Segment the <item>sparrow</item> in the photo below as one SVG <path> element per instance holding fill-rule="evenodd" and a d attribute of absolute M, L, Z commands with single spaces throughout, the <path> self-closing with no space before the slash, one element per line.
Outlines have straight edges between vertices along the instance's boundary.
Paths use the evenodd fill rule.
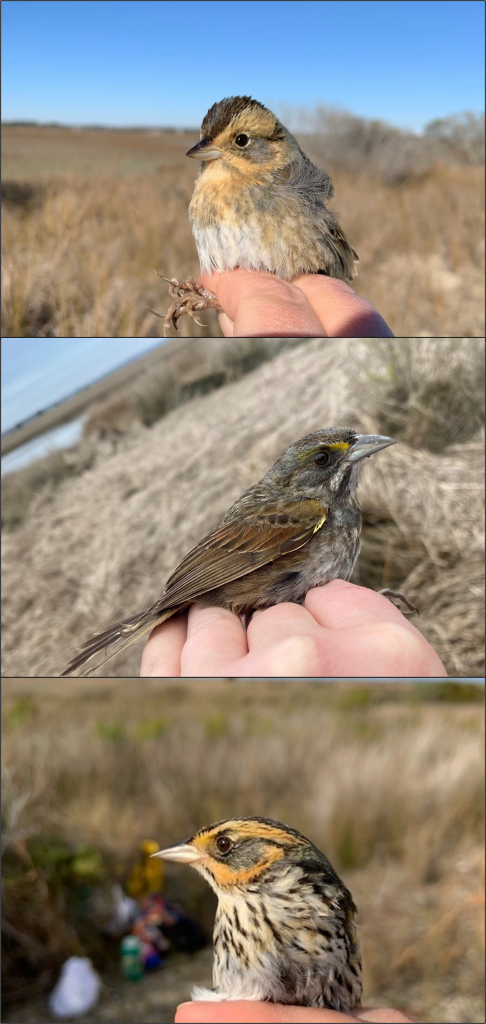
<path fill-rule="evenodd" d="M 313 843 L 298 831 L 269 818 L 247 817 L 222 821 L 200 830 L 184 843 L 157 852 L 152 856 L 192 866 L 206 879 L 218 898 L 213 935 L 213 990 L 195 988 L 192 999 L 224 1000 L 229 999 L 264 1000 L 301 1006 L 323 1007 L 345 1012 L 360 1005 L 362 991 L 361 964 L 355 919 L 357 911 L 352 896 L 326 858 Z"/>
<path fill-rule="evenodd" d="M 163 596 L 149 608 L 111 626 L 83 644 L 80 652 L 61 675 L 70 675 L 98 653 L 110 649 L 107 655 L 86 676 L 90 674 L 145 633 L 172 616 L 184 611 L 194 602 L 226 608 L 243 617 L 247 627 L 254 611 L 283 602 L 303 604 L 308 590 L 337 578 L 350 580 L 360 548 L 361 514 L 356 492 L 362 460 L 397 442 L 394 438 L 378 435 L 362 435 L 347 427 L 333 427 L 315 431 L 292 444 L 259 483 L 252 486 L 234 503 L 215 530 L 205 537 L 185 556 L 167 581 Z M 391 591 L 382 591 L 388 596 L 400 596 Z"/>
<path fill-rule="evenodd" d="M 334 192 L 330 176 L 315 166 L 302 150 L 295 138 L 270 110 L 249 96 L 224 98 L 212 106 L 202 121 L 200 142 L 188 151 L 187 156 L 202 161 L 189 208 L 189 217 L 199 256 L 201 272 L 221 272 L 236 268 L 272 272 L 288 282 L 303 274 L 323 274 L 350 282 L 354 278 L 359 257 L 348 241 L 328 203 Z M 169 294 L 174 301 L 164 318 L 164 335 L 186 312 L 202 327 L 198 314 L 205 308 L 221 308 L 217 299 L 189 277 L 185 282 L 174 278 L 169 280 Z"/>

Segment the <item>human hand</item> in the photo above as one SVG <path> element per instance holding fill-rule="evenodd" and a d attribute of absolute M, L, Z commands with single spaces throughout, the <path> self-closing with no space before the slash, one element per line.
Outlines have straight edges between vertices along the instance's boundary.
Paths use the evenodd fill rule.
<path fill-rule="evenodd" d="M 188 613 L 174 617 L 154 629 L 142 655 L 141 677 L 213 676 L 230 677 L 398 677 L 426 677 L 447 675 L 439 657 L 418 630 L 383 595 L 338 579 L 321 587 L 310 589 L 303 605 L 283 603 L 255 613 L 246 633 L 238 616 L 225 609 L 192 605 Z"/>
<path fill-rule="evenodd" d="M 174 1024 L 231 1024 L 284 1024 L 338 1024 L 363 1021 L 387 1024 L 413 1024 L 412 1019 L 393 1009 L 376 1008 L 358 1008 L 347 1014 L 331 1010 L 286 1005 L 266 1002 L 234 1001 L 227 1000 L 223 1002 L 188 1002 L 178 1005 Z"/>
<path fill-rule="evenodd" d="M 350 285 L 341 280 L 323 275 L 302 275 L 290 283 L 268 273 L 236 269 L 222 274 L 200 274 L 199 283 L 215 294 L 224 312 L 219 314 L 221 328 L 226 337 L 370 337 L 393 337 L 391 330 L 371 304 L 357 295 Z"/>

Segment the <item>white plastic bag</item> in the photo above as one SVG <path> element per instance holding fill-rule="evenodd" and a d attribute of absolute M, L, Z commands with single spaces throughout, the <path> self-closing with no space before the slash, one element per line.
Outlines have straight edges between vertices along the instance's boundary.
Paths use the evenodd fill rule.
<path fill-rule="evenodd" d="M 49 1008 L 51 1013 L 58 1018 L 70 1018 L 82 1015 L 94 1007 L 98 1002 L 101 986 L 100 979 L 93 967 L 90 959 L 72 956 L 63 965 L 59 979 L 53 990 L 49 999 Z"/>

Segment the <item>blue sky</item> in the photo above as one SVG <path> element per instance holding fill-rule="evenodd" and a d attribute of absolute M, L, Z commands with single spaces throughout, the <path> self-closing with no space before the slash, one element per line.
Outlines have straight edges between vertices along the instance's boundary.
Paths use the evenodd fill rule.
<path fill-rule="evenodd" d="M 52 404 L 137 356 L 160 344 L 162 340 L 138 339 L 1 339 L 1 382 L 2 432 L 39 410 L 48 408 Z"/>
<path fill-rule="evenodd" d="M 231 94 L 250 94 L 279 112 L 280 105 L 313 107 L 319 103 L 344 108 L 363 116 L 376 118 L 419 131 L 429 120 L 468 109 L 479 112 L 484 108 L 484 6 L 481 0 L 356 0 L 294 2 L 177 0 L 3 0 L 2 7 L 2 115 L 4 119 L 54 120 L 71 123 L 196 126 L 212 103 Z"/>

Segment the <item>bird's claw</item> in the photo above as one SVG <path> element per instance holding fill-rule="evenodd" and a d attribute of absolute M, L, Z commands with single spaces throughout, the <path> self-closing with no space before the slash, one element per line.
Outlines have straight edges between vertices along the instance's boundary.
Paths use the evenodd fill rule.
<path fill-rule="evenodd" d="M 177 324 L 180 317 L 187 313 L 199 327 L 206 327 L 196 315 L 205 309 L 222 309 L 215 295 L 200 286 L 191 276 L 185 280 L 179 280 L 175 278 L 168 279 L 159 274 L 158 275 L 169 284 L 169 294 L 173 301 L 165 316 L 150 310 L 157 316 L 164 318 L 163 331 L 165 337 L 167 337 L 167 331 L 172 327 L 178 330 Z"/>
<path fill-rule="evenodd" d="M 416 613 L 418 615 L 420 614 L 418 609 L 400 592 L 393 591 L 387 588 L 378 591 L 378 593 L 388 598 L 393 604 L 395 600 L 403 603 L 410 614 Z M 406 615 L 406 612 L 402 613 Z"/>

